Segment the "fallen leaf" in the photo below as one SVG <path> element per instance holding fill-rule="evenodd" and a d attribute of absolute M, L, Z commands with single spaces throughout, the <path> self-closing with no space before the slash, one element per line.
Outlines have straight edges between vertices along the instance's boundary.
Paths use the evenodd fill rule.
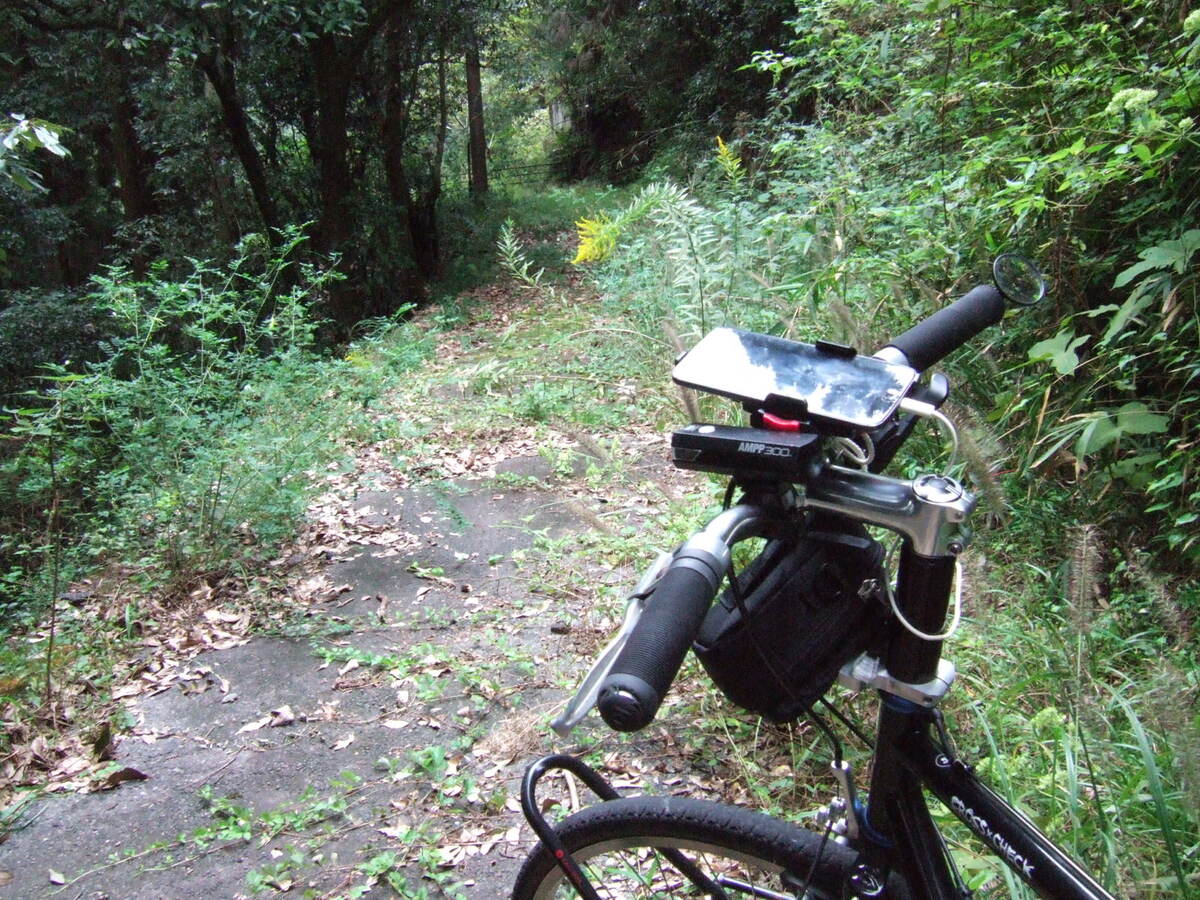
<path fill-rule="evenodd" d="M 239 622 L 243 619 L 241 614 L 227 612 L 215 609 L 209 609 L 204 612 L 204 618 L 210 622 L 215 624 L 220 623 L 230 624 Z"/>
<path fill-rule="evenodd" d="M 360 667 L 360 661 L 352 658 L 345 663 L 338 671 L 338 675 L 341 676 Z"/>
<path fill-rule="evenodd" d="M 246 724 L 237 730 L 237 734 L 259 730 L 271 723 L 271 716 L 269 715 L 258 720 Z"/>
<path fill-rule="evenodd" d="M 336 751 L 344 749 L 355 741 L 355 737 L 353 733 L 349 733 L 344 737 L 339 740 L 333 745 L 332 749 Z"/>
<path fill-rule="evenodd" d="M 89 768 L 91 764 L 90 760 L 80 756 L 71 756 L 62 760 L 52 771 L 52 777 L 70 777 Z"/>
<path fill-rule="evenodd" d="M 126 781 L 137 781 L 146 780 L 150 777 L 142 772 L 131 767 L 126 767 L 110 774 L 105 780 L 103 784 L 103 789 L 111 789 Z"/>
<path fill-rule="evenodd" d="M 48 869 L 49 876 L 49 880 L 52 884 L 61 885 L 66 883 L 65 877 L 60 873 L 52 869 Z"/>

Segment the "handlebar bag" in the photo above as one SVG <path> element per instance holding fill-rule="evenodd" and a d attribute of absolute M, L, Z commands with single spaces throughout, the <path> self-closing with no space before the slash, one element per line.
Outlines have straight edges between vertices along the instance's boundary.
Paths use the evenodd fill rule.
<path fill-rule="evenodd" d="M 777 722 L 791 721 L 805 712 L 832 684 L 842 666 L 871 646 L 882 633 L 888 614 L 883 588 L 886 578 L 883 547 L 860 527 L 839 523 L 839 530 L 807 530 L 798 537 L 769 539 L 757 557 L 736 577 L 737 591 L 727 588 L 708 612 L 692 648 L 711 678 L 732 703 Z"/>

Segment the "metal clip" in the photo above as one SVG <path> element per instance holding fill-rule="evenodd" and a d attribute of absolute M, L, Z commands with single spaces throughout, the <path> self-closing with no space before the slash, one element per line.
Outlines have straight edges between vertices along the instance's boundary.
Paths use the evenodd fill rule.
<path fill-rule="evenodd" d="M 852 768 L 850 764 L 844 760 L 832 762 L 831 767 L 839 783 L 844 807 L 843 812 L 845 825 L 844 836 L 850 841 L 856 841 L 860 834 L 860 828 L 857 816 L 857 800 Z"/>
<path fill-rule="evenodd" d="M 956 668 L 951 661 L 944 659 L 939 660 L 937 675 L 931 681 L 921 684 L 915 684 L 899 681 L 890 675 L 879 659 L 866 654 L 862 655 L 843 666 L 838 676 L 838 682 L 854 692 L 868 686 L 899 697 L 927 708 L 934 708 L 948 692 L 956 676 Z"/>

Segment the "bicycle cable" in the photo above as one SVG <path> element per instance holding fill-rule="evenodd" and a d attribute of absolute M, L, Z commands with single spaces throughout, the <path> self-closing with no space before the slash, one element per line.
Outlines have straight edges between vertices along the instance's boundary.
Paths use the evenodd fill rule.
<path fill-rule="evenodd" d="M 805 706 L 792 689 L 789 679 L 782 678 L 770 655 L 759 640 L 753 639 L 751 643 L 764 665 L 776 682 L 782 686 L 793 702 L 799 706 L 810 721 L 818 728 L 829 743 L 833 754 L 835 765 L 840 766 L 843 761 L 843 748 L 840 740 L 823 718 L 813 710 L 812 705 Z M 829 842 L 834 823 L 830 816 L 808 872 L 796 896 L 805 896 L 814 879 L 818 865 Z M 754 626 L 744 599 L 739 581 L 731 560 L 727 575 L 732 599 L 753 637 Z M 728 501 L 732 494 L 733 482 L 725 495 Z M 851 730 L 867 743 L 858 731 L 851 726 Z M 836 714 L 845 721 L 844 717 L 835 710 Z"/>
<path fill-rule="evenodd" d="M 819 699 L 822 705 L 850 731 L 867 747 L 872 746 L 873 740 L 843 713 L 829 701 L 827 697 L 823 695 Z"/>
<path fill-rule="evenodd" d="M 957 430 L 953 422 L 940 410 L 932 404 L 909 397 L 902 400 L 899 407 L 902 411 L 919 418 L 932 418 L 945 430 L 951 440 L 951 451 L 947 470 L 953 469 L 956 464 L 959 450 L 959 440 Z"/>
<path fill-rule="evenodd" d="M 836 455 L 845 457 L 857 467 L 866 470 L 875 457 L 875 445 L 869 434 L 861 431 L 860 435 L 864 442 L 863 445 L 851 437 L 838 437 L 833 439 Z"/>
<path fill-rule="evenodd" d="M 834 824 L 832 818 L 827 823 L 821 838 L 821 842 L 818 846 L 811 865 L 802 885 L 799 886 L 800 893 L 796 896 L 801 897 L 806 896 L 815 876 L 817 867 L 821 859 L 825 849 L 830 839 Z"/>
<path fill-rule="evenodd" d="M 725 491 L 722 508 L 727 510 L 731 507 L 735 489 L 736 489 L 737 483 L 735 479 L 731 479 Z"/>
<path fill-rule="evenodd" d="M 923 632 L 912 625 L 899 608 L 895 598 L 895 593 L 889 583 L 886 588 L 890 606 L 899 623 L 909 632 L 920 639 L 928 641 L 942 641 L 949 640 L 956 632 L 961 622 L 962 606 L 962 571 L 960 562 L 956 557 L 955 562 L 955 576 L 954 609 L 951 624 L 942 634 L 930 634 Z"/>

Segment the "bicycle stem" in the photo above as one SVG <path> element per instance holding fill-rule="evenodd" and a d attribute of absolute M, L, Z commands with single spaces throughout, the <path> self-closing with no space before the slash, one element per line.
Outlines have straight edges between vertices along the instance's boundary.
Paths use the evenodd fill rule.
<path fill-rule="evenodd" d="M 929 474 L 910 481 L 827 464 L 805 483 L 802 502 L 803 507 L 841 514 L 865 523 L 886 528 L 905 537 L 915 553 L 928 558 L 951 557 L 960 554 L 970 540 L 965 524 L 975 505 L 975 498 L 948 476 Z"/>

